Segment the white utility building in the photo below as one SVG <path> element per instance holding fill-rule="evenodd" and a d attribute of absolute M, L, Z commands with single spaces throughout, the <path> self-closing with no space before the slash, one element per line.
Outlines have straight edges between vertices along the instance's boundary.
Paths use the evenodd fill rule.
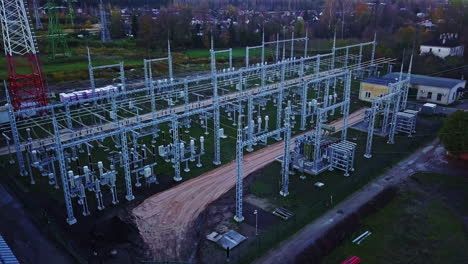
<path fill-rule="evenodd" d="M 466 81 L 457 79 L 446 78 L 430 76 L 423 75 L 411 74 L 411 81 L 410 79 L 411 88 L 417 89 L 416 100 L 434 103 L 441 105 L 449 105 L 453 103 L 462 96 L 465 90 Z M 394 79 L 399 78 L 400 73 L 395 72 L 395 73 L 386 74 L 385 78 Z M 407 75 L 403 74 L 403 78 Z"/>
<path fill-rule="evenodd" d="M 464 53 L 464 46 L 459 43 L 458 37 L 458 33 L 446 33 L 440 35 L 440 38 L 436 41 L 425 44 L 420 46 L 420 55 L 431 54 L 431 53 L 436 56 L 444 59 L 449 56 L 455 56 L 462 57 Z"/>

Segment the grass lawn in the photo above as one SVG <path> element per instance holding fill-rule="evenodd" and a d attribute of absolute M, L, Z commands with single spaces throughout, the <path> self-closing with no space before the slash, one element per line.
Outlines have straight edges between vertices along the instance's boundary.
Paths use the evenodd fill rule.
<path fill-rule="evenodd" d="M 464 176 L 454 176 L 420 173 L 412 176 L 424 190 L 403 190 L 397 198 L 375 214 L 366 219 L 352 237 L 325 259 L 322 263 L 339 263 L 350 256 L 355 255 L 360 257 L 364 263 L 382 264 L 411 263 L 468 263 L 468 251 L 464 250 L 468 248 L 468 233 L 464 226 L 463 219 L 468 214 L 466 210 L 455 210 L 448 200 L 440 197 L 449 194 L 458 193 L 462 195 L 455 201 L 463 203 L 463 208 L 467 207 L 468 187 L 468 178 Z M 351 240 L 366 230 L 372 231 L 372 235 L 359 245 L 352 244 Z"/>
<path fill-rule="evenodd" d="M 59 57 L 52 59 L 42 52 L 40 55 L 40 59 L 43 70 L 49 83 L 56 83 L 64 81 L 79 80 L 86 80 L 89 78 L 88 73 L 88 63 L 86 55 L 87 51 L 85 46 L 71 47 L 72 57 L 68 58 L 64 57 Z M 148 55 L 145 50 L 141 48 L 134 46 L 128 48 L 122 47 L 111 47 L 107 48 L 101 47 L 90 47 L 92 57 L 94 66 L 114 64 L 124 61 L 126 69 L 134 68 L 141 72 L 143 71 L 143 59 L 148 58 L 159 58 L 167 56 L 167 52 L 152 52 Z M 173 51 L 173 65 L 175 73 L 184 73 L 188 71 L 208 69 L 210 56 L 209 49 L 191 49 L 184 51 Z M 235 48 L 233 51 L 233 63 L 236 65 L 244 65 L 245 48 Z M 219 53 L 216 57 L 218 62 L 227 63 L 229 57 L 227 53 Z M 262 54 L 260 49 L 250 50 L 250 57 L 253 59 L 257 58 Z M 8 76 L 6 67 L 0 67 L 0 76 L 3 80 Z M 17 68 L 18 72 L 27 74 L 31 71 L 22 65 Z M 6 65 L 5 57 L 0 57 L 0 65 Z M 167 74 L 167 70 L 162 70 L 161 74 Z M 156 71 L 155 76 L 159 75 Z"/>
<path fill-rule="evenodd" d="M 142 47 L 138 46 L 136 41 L 130 39 L 114 40 L 104 45 L 98 38 L 88 39 L 80 39 L 69 37 L 68 43 L 73 57 L 67 58 L 59 56 L 55 59 L 48 58 L 48 40 L 43 38 L 38 40 L 40 59 L 47 80 L 49 84 L 74 80 L 86 80 L 89 78 L 88 73 L 88 64 L 86 56 L 87 51 L 85 47 L 89 46 L 93 59 L 93 66 L 114 64 L 124 60 L 127 69 L 132 68 L 139 69 L 143 67 L 143 59 L 148 58 L 159 58 L 167 56 L 167 52 L 166 48 L 149 51 Z M 177 68 L 181 65 L 191 65 L 191 67 L 180 69 L 181 73 L 189 70 L 204 70 L 208 69 L 210 55 L 209 48 L 203 49 L 198 49 L 178 50 L 173 47 L 174 70 L 177 74 Z M 310 56 L 317 51 L 330 51 L 331 44 L 330 40 L 322 39 L 310 39 L 309 44 Z M 246 51 L 245 47 L 238 47 L 232 49 L 233 55 L 233 63 L 238 66 L 245 65 L 245 59 Z M 261 49 L 250 49 L 249 54 L 251 59 L 251 63 L 258 62 L 261 53 Z M 266 45 L 265 57 L 271 59 L 275 56 L 276 44 Z M 359 42 L 356 38 L 348 40 L 337 40 L 337 46 L 344 46 Z M 227 63 L 228 58 L 228 53 L 220 53 L 216 55 L 218 62 Z M 6 79 L 7 75 L 7 71 L 6 67 L 0 67 L 0 78 Z M 296 56 L 302 56 L 303 44 L 300 43 L 296 47 Z M 20 72 L 29 73 L 28 69 L 21 66 L 16 69 Z M 0 65 L 6 65 L 5 57 L 0 57 Z M 216 50 L 224 50 L 228 48 L 216 48 Z M 289 45 L 286 49 L 289 57 Z"/>

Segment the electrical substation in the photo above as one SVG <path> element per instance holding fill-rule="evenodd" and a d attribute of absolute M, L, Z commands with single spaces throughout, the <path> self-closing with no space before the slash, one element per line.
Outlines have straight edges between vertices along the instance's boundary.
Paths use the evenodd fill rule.
<path fill-rule="evenodd" d="M 77 212 L 85 216 L 127 200 L 133 200 L 136 189 L 159 183 L 158 172 L 163 164 L 169 164 L 173 172 L 172 179 L 177 182 L 184 181 L 184 174 L 196 167 L 206 166 L 206 160 L 218 167 L 223 162 L 222 147 L 229 147 L 222 143 L 229 135 L 226 130 L 237 131 L 235 150 L 236 172 L 231 176 L 236 178 L 236 221 L 243 221 L 243 161 L 244 149 L 249 152 L 277 141 L 284 141 L 283 154 L 278 159 L 282 164 L 281 196 L 286 196 L 292 191 L 288 187 L 290 174 L 295 171 L 298 178 L 319 174 L 326 170 L 341 170 L 345 176 L 352 177 L 356 145 L 346 137 L 349 126 L 352 81 L 379 75 L 381 71 L 391 71 L 395 60 L 390 58 L 376 58 L 377 37 L 369 42 L 337 47 L 335 37 L 331 51 L 312 55 L 308 36 L 281 39 L 278 35 L 276 40 L 268 42 L 263 39 L 260 46 L 246 47 L 245 65 L 234 67 L 232 49 L 216 50 L 215 43 L 211 39 L 210 60 L 210 72 L 203 74 L 176 77 L 173 70 L 173 60 L 169 41 L 166 57 L 145 59 L 143 85 L 128 87 L 124 62 L 110 65 L 94 65 L 88 49 L 90 88 L 69 93 L 61 93 L 58 98 L 47 97 L 40 72 L 22 78 L 32 79 L 32 93 L 25 93 L 24 82 L 19 83 L 14 75 L 5 83 L 9 123 L 2 127 L 6 145 L 0 153 L 9 155 L 9 162 L 18 167 L 18 177 L 28 177 L 31 184 L 35 184 L 39 177 L 47 178 L 50 188 L 62 190 L 66 208 L 66 221 L 71 225 L 77 222 Z M 368 133 L 365 157 L 372 157 L 373 135 L 388 137 L 388 143 L 393 145 L 396 132 L 411 135 L 415 132 L 416 114 L 406 110 L 410 73 L 403 78 L 403 64 L 400 77 L 389 85 L 389 93 L 373 100 L 362 121 L 352 125 Z M 37 49 L 26 12 L 16 12 L 17 19 L 28 21 L 19 28 L 10 17 L 1 17 L 7 57 L 27 55 L 37 59 Z M 119 83 L 101 87 L 96 84 L 95 73 L 105 69 L 117 69 Z M 167 67 L 168 76 L 161 76 L 154 67 L 161 64 Z M 227 63 L 220 69 L 217 54 L 228 55 Z M 260 61 L 252 61 L 250 54 L 256 50 L 261 52 Z M 340 126 L 329 126 L 327 122 L 337 117 L 341 117 Z M 101 3 L 101 20 L 106 20 Z M 108 32 L 102 35 L 105 42 L 109 38 Z"/>

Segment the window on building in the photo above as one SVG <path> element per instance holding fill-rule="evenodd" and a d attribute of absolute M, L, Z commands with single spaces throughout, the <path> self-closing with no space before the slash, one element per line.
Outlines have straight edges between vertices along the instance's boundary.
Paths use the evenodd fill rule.
<path fill-rule="evenodd" d="M 439 93 L 437 95 L 437 101 L 441 101 L 443 94 Z"/>
<path fill-rule="evenodd" d="M 428 92 L 427 97 L 427 99 L 432 99 L 432 92 Z"/>
<path fill-rule="evenodd" d="M 370 98 L 371 97 L 371 93 L 369 92 L 365 92 L 365 98 Z"/>

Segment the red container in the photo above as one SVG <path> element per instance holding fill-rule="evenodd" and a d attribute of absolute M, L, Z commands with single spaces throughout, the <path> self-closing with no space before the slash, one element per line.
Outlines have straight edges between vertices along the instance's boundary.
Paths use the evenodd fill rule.
<path fill-rule="evenodd" d="M 355 256 L 352 257 L 346 260 L 345 260 L 340 264 L 357 264 L 361 263 L 361 259 L 359 257 Z"/>

